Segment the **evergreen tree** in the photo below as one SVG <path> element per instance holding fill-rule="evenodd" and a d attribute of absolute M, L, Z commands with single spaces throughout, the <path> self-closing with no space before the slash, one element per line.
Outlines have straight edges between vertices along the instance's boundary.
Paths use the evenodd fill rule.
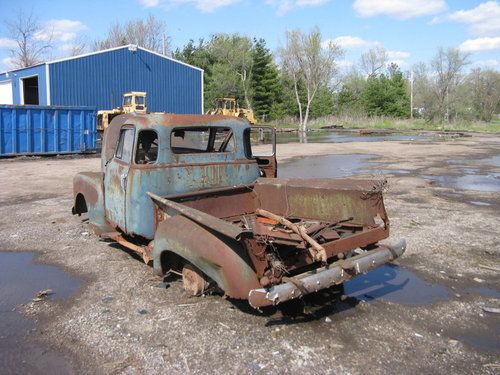
<path fill-rule="evenodd" d="M 402 73 L 396 64 L 391 64 L 388 69 L 388 75 L 383 74 L 376 76 L 372 76 L 368 77 L 365 88 L 361 97 L 365 112 L 370 116 L 382 116 L 405 117 L 409 115 L 409 97 L 407 88 L 407 84 Z"/>
<path fill-rule="evenodd" d="M 253 108 L 257 119 L 264 121 L 269 120 L 272 107 L 278 99 L 281 87 L 278 75 L 278 71 L 273 61 L 272 54 L 267 47 L 264 39 L 254 40 L 254 45 L 252 54 L 254 63 L 253 66 L 251 86 L 253 93 Z"/>
<path fill-rule="evenodd" d="M 404 77 L 402 72 L 396 64 L 392 63 L 388 68 L 389 74 L 389 93 L 390 101 L 388 104 L 386 112 L 387 115 L 398 117 L 405 117 L 409 116 L 410 110 L 410 103 L 409 92 L 407 82 Z"/>

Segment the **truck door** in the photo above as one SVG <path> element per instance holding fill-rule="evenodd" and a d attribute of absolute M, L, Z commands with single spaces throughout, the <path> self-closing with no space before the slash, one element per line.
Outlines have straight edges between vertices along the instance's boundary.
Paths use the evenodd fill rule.
<path fill-rule="evenodd" d="M 109 222 L 126 232 L 126 193 L 129 168 L 131 163 L 134 148 L 135 132 L 134 127 L 126 126 L 121 129 L 118 142 L 115 151 L 114 155 L 109 161 L 106 166 L 104 179 L 105 199 L 105 206 L 106 216 Z"/>
<path fill-rule="evenodd" d="M 260 169 L 262 177 L 273 178 L 277 177 L 276 145 L 276 134 L 275 129 L 269 126 L 258 126 L 252 125 L 250 128 L 250 140 L 252 153 L 252 157 L 256 160 Z"/>

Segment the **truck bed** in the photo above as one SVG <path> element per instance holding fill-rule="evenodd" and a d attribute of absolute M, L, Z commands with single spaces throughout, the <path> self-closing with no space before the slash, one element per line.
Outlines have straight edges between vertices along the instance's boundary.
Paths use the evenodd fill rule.
<path fill-rule="evenodd" d="M 329 179 L 303 180 L 297 179 L 258 179 L 254 185 L 220 188 L 163 197 L 168 200 L 180 204 L 187 210 L 192 209 L 206 214 L 202 222 L 213 229 L 221 231 L 222 226 L 229 228 L 236 233 L 240 233 L 240 241 L 245 245 L 255 265 L 260 262 L 251 255 L 257 256 L 255 249 L 271 248 L 288 273 L 300 272 L 303 267 L 316 262 L 308 250 L 309 244 L 302 236 L 277 221 L 258 215 L 257 211 L 264 210 L 287 220 L 305 230 L 306 234 L 323 247 L 326 251 L 328 259 L 337 258 L 339 253 L 345 253 L 360 247 L 366 248 L 387 237 L 389 233 L 389 226 L 382 198 L 382 187 L 380 181 L 344 179 L 333 180 Z"/>

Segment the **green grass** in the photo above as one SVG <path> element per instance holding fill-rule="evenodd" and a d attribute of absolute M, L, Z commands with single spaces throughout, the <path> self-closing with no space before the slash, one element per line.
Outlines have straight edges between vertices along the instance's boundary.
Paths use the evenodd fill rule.
<path fill-rule="evenodd" d="M 481 132 L 491 132 L 496 133 L 500 132 L 500 118 L 496 118 L 491 122 L 469 121 L 459 120 L 449 123 L 429 123 L 422 119 L 402 119 L 382 117 L 341 117 L 333 116 L 331 117 L 325 117 L 311 120 L 308 125 L 308 129 L 318 129 L 324 126 L 331 125 L 341 125 L 345 128 L 370 129 L 383 129 L 403 131 L 418 130 L 443 131 L 458 131 Z M 298 129 L 298 121 L 294 119 L 289 118 L 284 120 L 274 122 L 269 124 L 279 129 L 289 128 L 294 129 Z"/>

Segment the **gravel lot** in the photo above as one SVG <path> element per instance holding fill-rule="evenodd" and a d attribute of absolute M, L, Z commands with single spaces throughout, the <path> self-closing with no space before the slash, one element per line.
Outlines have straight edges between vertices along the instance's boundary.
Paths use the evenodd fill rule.
<path fill-rule="evenodd" d="M 279 162 L 296 157 L 331 154 L 368 154 L 378 156 L 368 175 L 380 176 L 381 168 L 406 171 L 387 175 L 390 184 L 384 198 L 391 222 L 392 238 L 406 237 L 409 249 L 397 263 L 429 283 L 447 287 L 449 297 L 433 303 L 408 305 L 380 297 L 368 303 L 350 298 L 336 303 L 328 293 L 308 298 L 302 313 L 277 310 L 261 314 L 245 306 L 217 295 L 188 299 L 179 281 L 170 281 L 166 289 L 160 277 L 154 276 L 151 268 L 118 246 L 99 240 L 80 217 L 72 216 L 72 178 L 77 172 L 99 170 L 99 158 L 22 158 L 0 160 L 0 251 L 28 251 L 40 254 L 36 261 L 61 267 L 68 273 L 83 280 L 75 297 L 62 301 L 50 299 L 36 303 L 27 301 L 17 309 L 38 323 L 28 340 L 46 345 L 67 358 L 65 372 L 118 374 L 155 373 L 220 373 L 257 374 L 280 373 L 343 374 L 451 374 L 499 374 L 500 319 L 498 314 L 483 312 L 483 306 L 500 307 L 499 299 L 479 293 L 476 288 L 499 288 L 500 251 L 500 191 L 458 191 L 421 176 L 452 176 L 471 169 L 486 175 L 500 173 L 496 158 L 500 153 L 500 136 L 484 134 L 433 142 L 357 142 L 337 144 L 279 144 Z"/>

